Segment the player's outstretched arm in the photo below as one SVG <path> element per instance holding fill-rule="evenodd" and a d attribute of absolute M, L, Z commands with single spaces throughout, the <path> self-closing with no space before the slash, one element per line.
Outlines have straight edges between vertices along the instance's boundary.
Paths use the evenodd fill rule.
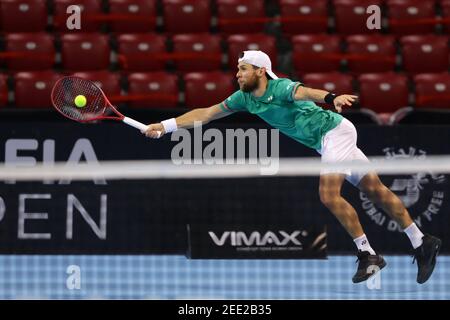
<path fill-rule="evenodd" d="M 145 132 L 143 132 L 147 137 L 154 138 L 158 138 L 162 136 L 166 133 L 172 132 L 180 128 L 192 128 L 195 122 L 201 122 L 203 125 L 213 120 L 221 118 L 229 115 L 233 113 L 232 111 L 224 111 L 218 104 L 210 107 L 204 108 L 197 108 L 190 111 L 176 118 L 165 120 L 159 123 L 150 124 Z M 158 137 L 158 131 L 162 133 Z"/>
<path fill-rule="evenodd" d="M 336 110 L 340 113 L 342 111 L 342 107 L 351 106 L 353 102 L 357 99 L 357 96 L 353 95 L 344 94 L 339 96 L 320 89 L 315 89 L 299 86 L 294 96 L 294 100 L 305 100 L 312 101 L 320 103 L 327 103 L 334 106 Z"/>

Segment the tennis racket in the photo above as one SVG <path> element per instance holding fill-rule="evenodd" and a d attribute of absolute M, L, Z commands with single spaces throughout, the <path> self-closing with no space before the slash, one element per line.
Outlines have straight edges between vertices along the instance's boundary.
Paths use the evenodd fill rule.
<path fill-rule="evenodd" d="M 53 105 L 61 114 L 70 119 L 80 122 L 89 122 L 108 119 L 121 121 L 143 132 L 147 129 L 147 125 L 125 116 L 118 111 L 110 102 L 102 90 L 92 81 L 72 76 L 68 76 L 60 79 L 55 83 L 51 93 L 51 100 Z M 82 107 L 75 105 L 75 98 L 80 95 L 86 97 L 86 104 Z M 115 115 L 107 115 L 108 111 L 112 111 Z M 158 131 L 159 137 L 162 133 Z"/>

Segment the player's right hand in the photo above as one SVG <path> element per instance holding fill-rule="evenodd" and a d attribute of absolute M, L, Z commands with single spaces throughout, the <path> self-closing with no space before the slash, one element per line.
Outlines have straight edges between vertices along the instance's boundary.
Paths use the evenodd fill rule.
<path fill-rule="evenodd" d="M 163 125 L 160 123 L 156 123 L 154 124 L 150 124 L 148 125 L 146 130 L 141 133 L 145 134 L 147 137 L 157 139 L 161 137 L 165 134 L 165 131 Z"/>

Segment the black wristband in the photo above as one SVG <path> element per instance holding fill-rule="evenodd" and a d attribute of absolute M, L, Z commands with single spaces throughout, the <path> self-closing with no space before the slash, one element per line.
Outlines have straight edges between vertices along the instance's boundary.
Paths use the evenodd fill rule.
<path fill-rule="evenodd" d="M 325 96 L 324 100 L 327 104 L 332 105 L 334 105 L 334 99 L 335 99 L 337 95 L 333 93 L 329 93 Z"/>

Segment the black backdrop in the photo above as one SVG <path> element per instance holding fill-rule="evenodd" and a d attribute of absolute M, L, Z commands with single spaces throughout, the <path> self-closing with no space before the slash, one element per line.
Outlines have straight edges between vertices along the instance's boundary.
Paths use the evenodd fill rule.
<path fill-rule="evenodd" d="M 0 182 L 0 253 L 97 253 L 101 254 L 122 253 L 156 253 L 185 254 L 187 249 L 186 225 L 206 225 L 265 226 L 289 225 L 310 226 L 326 224 L 328 228 L 328 246 L 330 252 L 347 252 L 355 250 L 353 243 L 334 217 L 319 202 L 317 177 L 265 177 L 249 179 L 212 179 L 107 181 L 106 185 L 99 181 L 75 182 L 64 184 L 58 182 L 48 183 Z M 175 143 L 167 136 L 157 141 L 147 139 L 134 129 L 122 124 L 83 125 L 69 122 L 28 122 L 2 123 L 0 130 L 1 161 L 11 162 L 12 157 L 30 157 L 24 161 L 42 161 L 44 157 L 57 161 L 67 161 L 71 155 L 77 157 L 73 149 L 92 150 L 97 160 L 156 159 L 168 159 Z M 404 126 L 384 127 L 373 125 L 358 125 L 359 145 L 368 156 L 394 156 L 418 158 L 433 154 L 450 154 L 450 126 Z M 449 205 L 450 185 L 447 176 L 426 174 L 419 178 L 410 176 L 382 176 L 382 180 L 390 187 L 396 182 L 412 180 L 418 183 L 418 192 L 407 197 L 407 189 L 395 191 L 409 204 L 410 212 L 425 231 L 440 236 L 444 241 L 443 251 L 448 252 L 450 241 Z M 400 232 L 385 214 L 364 200 L 364 196 L 347 183 L 342 191 L 355 207 L 373 247 L 383 252 L 408 253 L 409 243 L 405 235 Z M 318 156 L 316 152 L 309 149 L 280 134 L 280 157 Z M 209 126 L 223 130 L 227 128 L 269 128 L 260 122 L 256 123 L 239 124 L 229 121 L 215 123 Z M 32 213 L 42 214 L 33 219 Z M 14 151 L 19 144 L 23 150 Z"/>

